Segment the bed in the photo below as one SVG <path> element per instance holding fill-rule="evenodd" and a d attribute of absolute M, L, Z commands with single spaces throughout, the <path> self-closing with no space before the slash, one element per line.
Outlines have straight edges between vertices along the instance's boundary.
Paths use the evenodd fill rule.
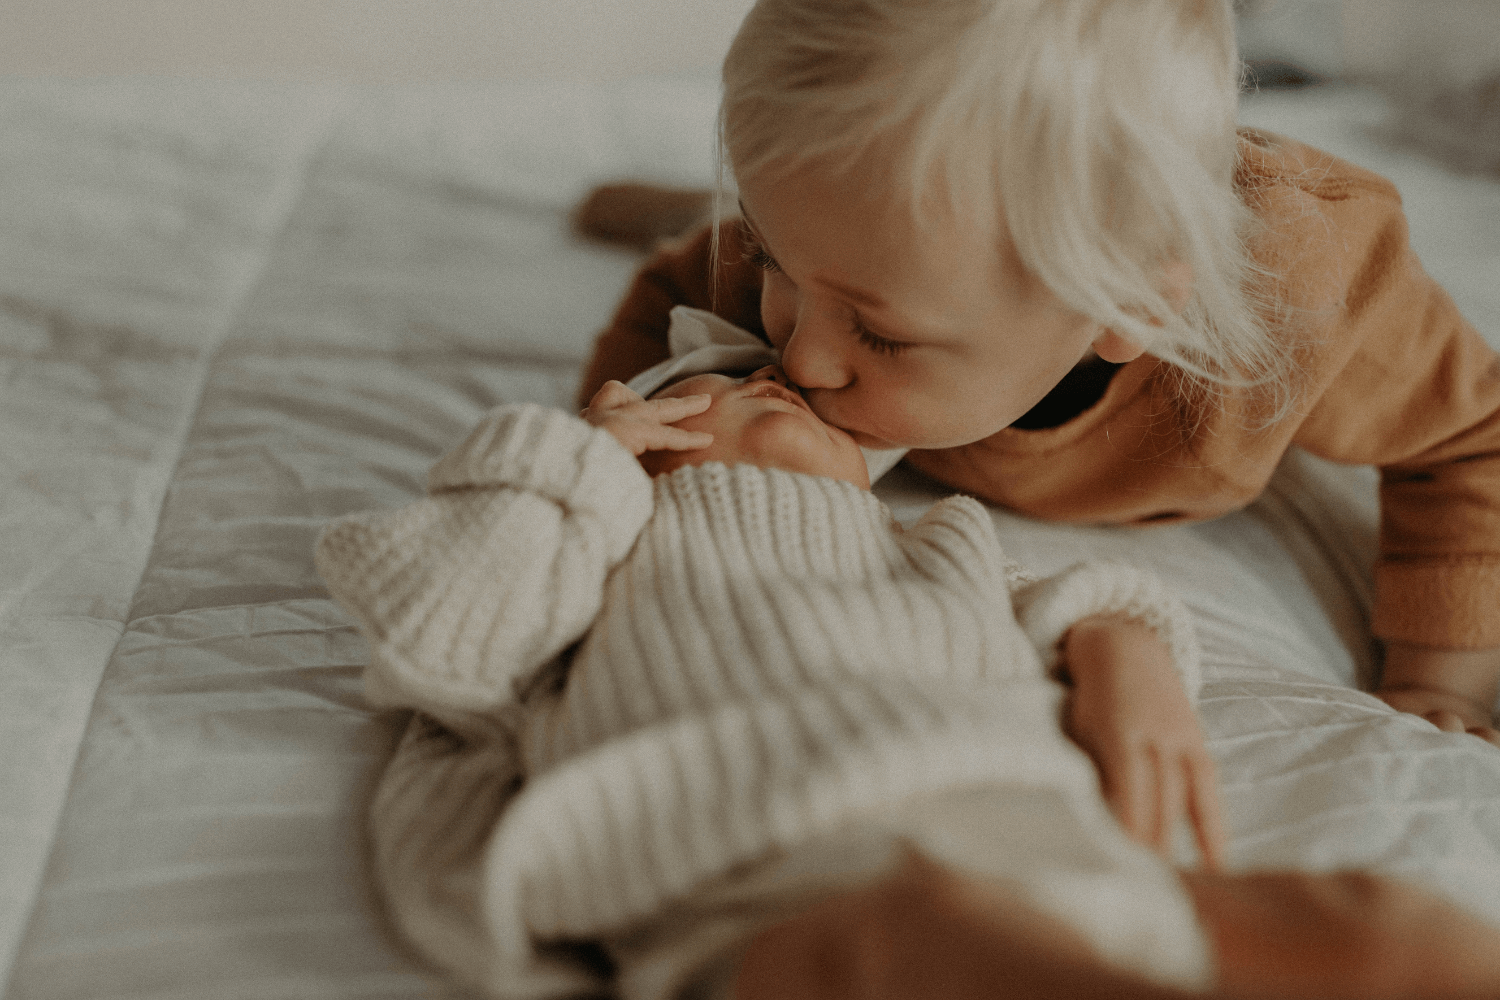
<path fill-rule="evenodd" d="M 694 76 L 607 83 L 512 83 L 379 87 L 152 81 L 0 80 L 0 733 L 0 977 L 7 1000 L 459 997 L 392 928 L 371 881 L 364 808 L 406 720 L 366 709 L 359 692 L 365 645 L 312 571 L 312 541 L 326 520 L 352 510 L 402 503 L 419 492 L 427 466 L 487 408 L 504 400 L 568 405 L 588 345 L 640 258 L 572 235 L 568 210 L 591 185 L 621 177 L 684 186 L 711 184 L 714 80 Z M 995 512 L 1011 554 L 1045 572 L 1088 554 L 1141 560 L 1170 577 L 1197 613 L 1207 662 L 1202 711 L 1220 766 L 1234 866 L 1364 867 L 1414 877 L 1500 924 L 1500 749 L 1390 712 L 1366 693 L 1376 658 L 1367 632 L 1374 525 L 1373 474 L 1292 454 L 1262 500 L 1212 524 L 1135 531 L 1047 526 Z M 1406 197 L 1417 252 L 1494 344 L 1500 340 L 1500 180 L 1457 172 L 1381 136 L 1389 105 L 1373 90 L 1333 86 L 1247 98 L 1245 121 L 1306 139 L 1392 177 Z M 933 485 L 900 468 L 878 486 L 901 518 L 912 518 L 939 493 Z"/>

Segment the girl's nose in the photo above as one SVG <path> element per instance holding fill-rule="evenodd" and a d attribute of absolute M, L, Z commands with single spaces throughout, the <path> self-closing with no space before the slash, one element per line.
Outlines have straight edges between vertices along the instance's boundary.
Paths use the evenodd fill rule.
<path fill-rule="evenodd" d="M 787 375 L 802 389 L 839 389 L 851 384 L 852 375 L 839 351 L 829 343 L 831 332 L 812 323 L 798 325 L 782 349 L 782 364 Z"/>

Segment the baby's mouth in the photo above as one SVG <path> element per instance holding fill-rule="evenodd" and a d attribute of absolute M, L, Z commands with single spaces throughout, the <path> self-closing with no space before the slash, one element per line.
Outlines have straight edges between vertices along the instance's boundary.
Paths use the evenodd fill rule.
<path fill-rule="evenodd" d="M 767 380 L 756 383 L 754 389 L 746 395 L 761 397 L 779 398 L 812 412 L 810 407 L 804 398 L 797 392 L 772 381 Z"/>

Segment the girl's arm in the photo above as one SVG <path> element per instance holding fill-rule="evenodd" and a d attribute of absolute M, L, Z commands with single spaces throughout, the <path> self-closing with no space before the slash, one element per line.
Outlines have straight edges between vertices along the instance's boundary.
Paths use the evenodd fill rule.
<path fill-rule="evenodd" d="M 577 393 L 578 406 L 582 408 L 609 379 L 624 382 L 669 356 L 668 342 L 669 312 L 675 304 L 713 311 L 739 327 L 761 334 L 760 306 L 761 272 L 743 253 L 738 218 L 720 223 L 720 262 L 716 273 L 711 271 L 710 256 L 712 229 L 707 225 L 658 250 L 637 273 L 608 326 L 598 336 Z"/>
<path fill-rule="evenodd" d="M 583 635 L 598 613 L 606 574 L 626 555 L 652 510 L 652 484 L 633 456 L 612 435 L 562 411 L 531 405 L 498 407 L 430 470 L 428 496 L 398 509 L 356 514 L 334 523 L 320 535 L 315 560 L 334 597 L 355 616 L 371 647 L 371 662 L 365 676 L 366 693 L 376 705 L 419 708 L 457 727 L 514 699 L 514 687 Z"/>
<path fill-rule="evenodd" d="M 1268 243 L 1268 264 L 1286 276 L 1284 313 L 1300 348 L 1297 411 L 1307 413 L 1290 440 L 1315 454 L 1340 463 L 1376 465 L 1381 471 L 1380 556 L 1375 568 L 1376 599 L 1371 627 L 1388 649 L 1385 681 L 1376 693 L 1399 709 L 1422 715 L 1446 728 L 1468 729 L 1494 741 L 1491 716 L 1500 670 L 1500 617 L 1493 613 L 1500 595 L 1500 357 L 1415 258 L 1398 192 L 1382 178 L 1289 140 L 1277 138 L 1263 157 L 1282 158 L 1276 176 L 1254 192 L 1268 231 L 1302 235 L 1295 240 Z"/>

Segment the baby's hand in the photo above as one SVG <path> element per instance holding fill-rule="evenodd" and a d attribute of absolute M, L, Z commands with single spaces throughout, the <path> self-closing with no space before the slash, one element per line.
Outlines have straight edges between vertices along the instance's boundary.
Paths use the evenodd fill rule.
<path fill-rule="evenodd" d="M 1220 866 L 1225 840 L 1220 813 L 1215 768 L 1195 712 L 1172 663 L 1170 651 L 1151 629 L 1139 622 L 1112 616 L 1099 616 L 1077 623 L 1063 639 L 1063 658 L 1074 687 L 1066 704 L 1064 724 L 1069 736 L 1093 758 L 1100 772 L 1105 798 L 1129 835 L 1165 855 L 1177 824 L 1184 817 L 1191 819 L 1204 864 L 1211 869 Z"/>
<path fill-rule="evenodd" d="M 706 432 L 692 431 L 671 426 L 675 422 L 703 412 L 712 404 L 712 397 L 707 394 L 647 400 L 619 381 L 610 380 L 596 393 L 580 416 L 592 425 L 606 430 L 635 455 L 658 450 L 687 451 L 705 448 L 713 443 L 713 435 Z"/>

